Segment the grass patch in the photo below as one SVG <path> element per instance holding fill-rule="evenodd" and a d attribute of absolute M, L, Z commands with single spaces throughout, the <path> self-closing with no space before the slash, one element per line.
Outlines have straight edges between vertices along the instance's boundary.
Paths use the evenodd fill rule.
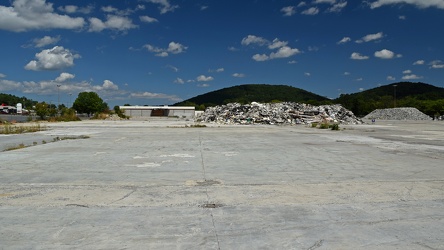
<path fill-rule="evenodd" d="M 34 125 L 13 125 L 7 124 L 0 126 L 0 134 L 16 134 L 29 133 L 47 130 L 45 126 L 42 126 L 38 123 Z"/>
<path fill-rule="evenodd" d="M 22 149 L 26 147 L 22 142 L 21 144 L 20 144 L 17 146 L 11 147 L 6 149 L 5 151 L 10 151 L 15 150 Z"/>

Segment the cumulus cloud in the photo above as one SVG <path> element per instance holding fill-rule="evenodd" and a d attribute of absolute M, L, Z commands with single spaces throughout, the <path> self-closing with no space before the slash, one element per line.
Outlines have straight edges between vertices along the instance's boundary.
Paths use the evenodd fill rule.
<path fill-rule="evenodd" d="M 379 32 L 374 34 L 369 34 L 356 41 L 356 43 L 361 43 L 373 41 L 380 40 L 383 36 L 383 32 Z"/>
<path fill-rule="evenodd" d="M 33 39 L 34 46 L 37 48 L 45 47 L 45 46 L 54 44 L 60 41 L 60 36 L 53 37 L 49 36 L 44 36 L 43 38 L 39 38 Z"/>
<path fill-rule="evenodd" d="M 376 51 L 374 54 L 375 57 L 382 59 L 388 59 L 399 58 L 403 56 L 399 54 L 396 54 L 390 50 L 384 49 L 380 51 Z"/>
<path fill-rule="evenodd" d="M 141 16 L 139 17 L 142 22 L 151 23 L 157 22 L 159 21 L 155 18 L 147 16 Z"/>
<path fill-rule="evenodd" d="M 58 10 L 69 14 L 79 13 L 84 14 L 90 14 L 94 8 L 92 5 L 89 5 L 85 7 L 80 7 L 73 5 L 65 5 L 67 6 L 62 6 L 58 7 Z"/>
<path fill-rule="evenodd" d="M 299 54 L 300 52 L 299 50 L 295 48 L 291 48 L 287 46 L 284 46 L 280 48 L 279 49 L 277 52 L 272 52 L 269 57 L 271 58 L 269 59 L 281 58 L 285 58 L 290 57 L 294 55 Z"/>
<path fill-rule="evenodd" d="M 403 74 L 410 74 L 413 72 L 410 70 L 405 70 L 404 69 Z"/>
<path fill-rule="evenodd" d="M 269 56 L 264 54 L 257 54 L 253 55 L 252 59 L 256 61 L 264 61 L 269 60 Z"/>
<path fill-rule="evenodd" d="M 67 15 L 61 15 L 54 12 L 53 3 L 47 3 L 46 0 L 13 0 L 11 6 L 0 6 L 0 29 L 16 32 L 22 32 L 31 30 L 50 29 L 79 29 L 83 27 L 85 23 L 84 19 L 80 17 L 71 17 Z"/>
<path fill-rule="evenodd" d="M 432 61 L 430 64 L 429 62 L 430 68 L 435 69 L 443 69 L 444 67 L 444 63 L 440 60 L 434 60 L 436 61 Z"/>
<path fill-rule="evenodd" d="M 423 60 L 418 60 L 414 62 L 413 65 L 424 65 L 425 63 L 425 61 Z"/>
<path fill-rule="evenodd" d="M 351 38 L 349 37 L 346 37 L 342 38 L 339 42 L 338 40 L 337 44 L 343 44 L 351 41 Z"/>
<path fill-rule="evenodd" d="M 241 44 L 244 45 L 257 44 L 261 46 L 268 44 L 269 44 L 269 42 L 268 40 L 261 37 L 258 37 L 254 35 L 248 35 L 248 36 L 242 39 Z"/>
<path fill-rule="evenodd" d="M 184 80 L 180 78 L 176 78 L 174 81 L 174 83 L 180 84 L 184 84 L 186 82 Z"/>
<path fill-rule="evenodd" d="M 404 80 L 414 80 L 421 79 L 424 77 L 413 74 L 408 74 L 410 75 L 405 75 L 401 78 Z"/>
<path fill-rule="evenodd" d="M 3 79 L 0 79 L 0 91 L 8 91 L 12 90 L 16 91 L 20 91 L 27 94 L 48 95 L 54 94 L 60 91 L 60 94 L 65 93 L 72 93 L 89 92 L 93 91 L 98 93 L 102 96 L 117 96 L 125 94 L 127 92 L 119 90 L 118 86 L 109 80 L 105 80 L 102 84 L 98 85 L 94 85 L 93 83 L 86 81 L 81 81 L 77 82 L 73 81 L 66 81 L 69 79 L 73 79 L 74 75 L 67 73 L 63 73 L 54 80 L 30 81 L 24 81 L 20 82 Z M 57 87 L 58 84 L 61 87 Z"/>
<path fill-rule="evenodd" d="M 171 5 L 169 1 L 170 0 L 146 0 L 146 1 L 154 4 L 158 4 L 160 5 L 159 8 L 161 14 L 166 14 L 164 13 L 172 12 L 180 6 L 176 5 Z"/>
<path fill-rule="evenodd" d="M 104 30 L 105 29 L 109 29 L 123 32 L 132 29 L 139 27 L 131 22 L 133 21 L 127 17 L 123 16 L 113 15 L 109 14 L 111 15 L 107 15 L 106 19 L 107 19 L 105 22 L 99 19 L 94 17 L 89 19 L 90 25 L 88 32 L 100 32 Z"/>
<path fill-rule="evenodd" d="M 68 73 L 64 73 L 66 72 L 62 73 L 61 72 L 60 76 L 55 79 L 55 81 L 60 83 L 75 78 L 75 75 Z"/>
<path fill-rule="evenodd" d="M 199 82 L 205 82 L 212 81 L 215 79 L 211 76 L 199 75 L 201 76 L 199 76 L 195 79 Z"/>
<path fill-rule="evenodd" d="M 109 80 L 104 80 L 103 84 L 100 86 L 94 86 L 95 90 L 100 91 L 111 91 L 120 89 L 118 87 L 118 86 L 111 81 Z"/>
<path fill-rule="evenodd" d="M 80 58 L 79 54 L 72 53 L 71 51 L 61 46 L 56 46 L 51 49 L 47 49 L 40 52 L 35 55 L 36 59 L 29 62 L 25 67 L 25 69 L 30 70 L 38 71 L 45 70 L 58 70 L 74 66 L 74 59 Z"/>
<path fill-rule="evenodd" d="M 352 53 L 350 58 L 354 60 L 366 60 L 370 58 L 367 56 L 361 55 L 360 53 L 354 52 Z"/>
<path fill-rule="evenodd" d="M 149 44 L 142 46 L 150 52 L 157 53 L 154 55 L 161 57 L 166 57 L 170 55 L 168 54 L 178 54 L 182 53 L 186 51 L 188 47 L 185 46 L 179 43 L 174 42 L 170 42 L 168 46 L 168 48 L 161 48 L 153 46 Z"/>
<path fill-rule="evenodd" d="M 287 46 L 288 42 L 286 41 L 280 41 L 277 37 L 271 42 L 264 38 L 255 36 L 254 35 L 250 35 L 242 39 L 241 43 L 244 45 L 257 44 L 261 46 L 268 45 L 268 49 L 273 50 L 277 49 L 278 50 L 269 54 L 270 55 L 264 54 L 256 54 L 252 56 L 252 59 L 256 61 L 265 61 L 273 59 L 282 58 L 287 58 L 297 54 L 301 53 L 299 49 Z"/>
<path fill-rule="evenodd" d="M 373 9 L 381 7 L 385 5 L 402 4 L 409 4 L 414 5 L 419 8 L 424 8 L 435 7 L 440 9 L 444 9 L 444 1 L 438 0 L 380 0 L 370 3 L 370 8 Z"/>
<path fill-rule="evenodd" d="M 277 38 L 276 37 L 268 47 L 270 49 L 275 49 L 283 47 L 287 45 L 289 43 L 286 41 L 281 41 Z"/>
<path fill-rule="evenodd" d="M 394 81 L 397 79 L 395 77 L 391 76 L 387 76 L 387 80 L 390 81 Z"/>
<path fill-rule="evenodd" d="M 287 16 L 291 16 L 295 14 L 296 12 L 295 7 L 293 6 L 286 6 L 288 7 L 283 7 L 281 10 L 281 12 L 285 13 L 282 15 Z"/>

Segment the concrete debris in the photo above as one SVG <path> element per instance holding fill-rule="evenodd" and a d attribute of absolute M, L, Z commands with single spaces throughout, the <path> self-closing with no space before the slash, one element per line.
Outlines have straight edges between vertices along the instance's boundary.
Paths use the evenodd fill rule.
<path fill-rule="evenodd" d="M 402 108 L 378 109 L 375 110 L 364 117 L 364 119 L 370 119 L 391 120 L 432 120 L 432 118 L 415 108 L 404 107 Z"/>
<path fill-rule="evenodd" d="M 244 105 L 237 103 L 231 103 L 224 105 L 207 108 L 204 113 L 196 118 L 196 122 L 205 122 L 223 124 L 261 124 L 280 125 L 303 124 L 309 124 L 315 122 L 325 122 L 347 124 L 360 124 L 364 123 L 351 112 L 340 105 L 327 105 L 315 106 L 308 104 L 290 102 L 276 103 L 263 103 L 251 102 L 253 103 Z"/>

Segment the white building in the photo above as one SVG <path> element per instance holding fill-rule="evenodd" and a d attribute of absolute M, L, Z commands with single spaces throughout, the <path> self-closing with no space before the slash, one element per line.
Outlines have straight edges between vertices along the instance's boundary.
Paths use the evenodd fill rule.
<path fill-rule="evenodd" d="M 148 117 L 174 117 L 195 118 L 195 107 L 183 106 L 168 106 L 120 106 L 119 107 L 125 115 L 135 118 Z"/>

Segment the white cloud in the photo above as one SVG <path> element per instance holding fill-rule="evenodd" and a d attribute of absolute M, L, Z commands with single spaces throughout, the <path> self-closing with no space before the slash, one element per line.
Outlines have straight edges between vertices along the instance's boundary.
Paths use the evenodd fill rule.
<path fill-rule="evenodd" d="M 343 75 L 346 76 L 351 75 L 351 73 L 349 72 L 344 72 Z"/>
<path fill-rule="evenodd" d="M 252 59 L 254 59 L 256 61 L 264 61 L 269 60 L 269 56 L 268 56 L 264 54 L 257 54 L 253 55 Z"/>
<path fill-rule="evenodd" d="M 307 72 L 305 72 L 304 75 L 308 77 L 311 76 L 311 73 Z"/>
<path fill-rule="evenodd" d="M 214 79 L 214 78 L 210 76 L 201 75 L 199 76 L 195 79 L 199 82 L 204 82 L 213 81 Z"/>
<path fill-rule="evenodd" d="M 403 56 L 399 54 L 396 54 L 390 50 L 384 49 L 380 51 L 376 51 L 374 54 L 375 57 L 382 59 L 388 59 L 399 58 Z"/>
<path fill-rule="evenodd" d="M 404 80 L 415 80 L 424 78 L 422 76 L 418 76 L 414 74 L 409 74 L 411 75 L 405 75 L 401 78 Z"/>
<path fill-rule="evenodd" d="M 104 80 L 104 83 L 100 86 L 93 86 L 95 87 L 94 89 L 98 91 L 112 91 L 120 89 L 118 87 L 118 86 L 111 81 L 109 80 Z"/>
<path fill-rule="evenodd" d="M 286 46 L 279 48 L 280 49 L 276 52 L 272 52 L 269 57 L 271 58 L 269 59 L 281 58 L 285 58 L 290 57 L 294 55 L 298 54 L 301 52 L 296 48 L 291 48 L 287 46 Z"/>
<path fill-rule="evenodd" d="M 128 31 L 126 30 L 137 28 L 138 26 L 132 23 L 132 20 L 127 17 L 123 16 L 111 15 L 112 14 L 108 15 L 107 14 L 107 19 L 104 23 L 103 21 L 99 19 L 94 17 L 89 19 L 90 25 L 89 32 L 100 32 L 105 29 L 108 29 L 120 31 Z"/>
<path fill-rule="evenodd" d="M 410 74 L 413 72 L 410 70 L 405 70 L 404 69 L 403 74 Z"/>
<path fill-rule="evenodd" d="M 1 73 L 0 74 L 0 78 L 5 78 L 7 76 L 5 74 Z"/>
<path fill-rule="evenodd" d="M 0 91 L 5 91 L 3 92 L 14 90 L 18 90 L 22 89 L 23 85 L 22 83 L 9 80 L 4 79 L 0 79 Z"/>
<path fill-rule="evenodd" d="M 283 47 L 287 45 L 289 43 L 286 41 L 281 41 L 277 38 L 276 37 L 268 47 L 270 49 L 275 49 Z"/>
<path fill-rule="evenodd" d="M 142 22 L 152 23 L 157 22 L 159 21 L 155 18 L 147 16 L 141 16 L 139 17 Z"/>
<path fill-rule="evenodd" d="M 284 16 L 291 16 L 295 14 L 296 13 L 295 8 L 294 6 L 286 6 L 288 7 L 283 7 L 281 10 L 281 12 L 285 13 L 284 14 Z"/>
<path fill-rule="evenodd" d="M 166 47 L 166 49 L 155 47 L 149 44 L 144 45 L 143 48 L 145 48 L 149 51 L 155 53 L 157 53 L 156 56 L 165 57 L 169 56 L 170 52 L 172 54 L 179 54 L 185 52 L 188 47 L 185 46 L 179 43 L 174 42 L 170 42 L 167 49 Z"/>
<path fill-rule="evenodd" d="M 169 68 L 175 72 L 178 72 L 180 70 L 178 68 L 171 65 L 168 65 L 165 67 Z"/>
<path fill-rule="evenodd" d="M 75 78 L 75 75 L 68 73 L 64 73 L 66 72 L 62 73 L 61 72 L 60 76 L 55 79 L 56 82 L 64 82 L 71 79 Z"/>
<path fill-rule="evenodd" d="M 48 45 L 54 44 L 60 41 L 60 36 L 53 37 L 49 36 L 43 36 L 45 37 L 33 39 L 34 46 L 38 48 L 44 47 Z"/>
<path fill-rule="evenodd" d="M 176 80 L 174 80 L 174 83 L 180 84 L 184 84 L 185 83 L 183 79 L 179 78 L 176 78 Z"/>
<path fill-rule="evenodd" d="M 69 50 L 61 46 L 56 46 L 53 48 L 44 50 L 36 54 L 36 59 L 29 62 L 25 67 L 25 69 L 30 70 L 38 71 L 43 70 L 58 70 L 74 66 L 74 59 L 80 58 L 80 55 L 73 53 Z"/>
<path fill-rule="evenodd" d="M 301 14 L 308 15 L 317 15 L 319 13 L 319 9 L 316 7 L 310 7 L 310 8 L 306 10 L 301 12 Z"/>
<path fill-rule="evenodd" d="M 401 20 L 406 20 L 406 16 L 401 15 L 402 16 L 397 17 Z"/>
<path fill-rule="evenodd" d="M 291 61 L 289 61 L 288 64 L 296 64 L 298 62 L 294 60 Z"/>
<path fill-rule="evenodd" d="M 443 69 L 444 67 L 444 63 L 440 60 L 434 60 L 436 61 L 432 61 L 430 64 L 429 62 L 430 68 L 435 69 Z"/>
<path fill-rule="evenodd" d="M 210 85 L 206 83 L 204 84 L 199 84 L 196 86 L 201 87 L 209 87 Z"/>
<path fill-rule="evenodd" d="M 336 2 L 336 0 L 314 0 L 313 3 L 316 4 L 328 3 L 329 4 L 335 4 Z"/>
<path fill-rule="evenodd" d="M 286 58 L 301 53 L 297 48 L 292 48 L 286 45 L 289 43 L 286 41 L 280 41 L 277 37 L 271 42 L 264 38 L 255 36 L 254 35 L 250 35 L 242 39 L 242 45 L 258 44 L 261 46 L 268 44 L 268 48 L 272 50 L 279 49 L 275 52 L 271 52 L 269 55 L 265 54 L 256 54 L 252 56 L 252 59 L 256 61 L 264 61 L 272 59 L 282 58 Z"/>
<path fill-rule="evenodd" d="M 423 60 L 418 60 L 414 62 L 413 65 L 424 65 L 425 63 L 425 61 Z"/>
<path fill-rule="evenodd" d="M 338 40 L 337 44 L 343 44 L 351 41 L 351 38 L 349 37 L 346 37 L 342 38 L 339 42 Z"/>
<path fill-rule="evenodd" d="M 160 5 L 159 10 L 160 8 L 160 13 L 163 14 L 170 12 L 172 12 L 180 6 L 176 5 L 171 5 L 169 1 L 167 0 L 146 0 L 146 1 L 151 3 L 158 4 Z"/>
<path fill-rule="evenodd" d="M 377 1 L 370 3 L 370 8 L 373 9 L 381 7 L 385 5 L 402 4 L 410 4 L 414 5 L 419 8 L 424 8 L 435 7 L 440 9 L 444 9 L 444 1 L 440 0 L 377 0 Z"/>
<path fill-rule="evenodd" d="M 232 76 L 234 77 L 241 78 L 245 77 L 245 74 L 241 73 L 234 73 Z"/>
<path fill-rule="evenodd" d="M 167 100 L 177 102 L 175 101 L 179 101 L 183 100 L 175 95 L 169 95 L 161 93 L 143 92 L 137 92 L 135 93 L 131 93 L 130 96 L 132 98 L 151 99 L 165 99 Z"/>
<path fill-rule="evenodd" d="M 22 32 L 31 30 L 52 29 L 79 29 L 83 27 L 85 23 L 84 19 L 80 17 L 75 17 L 75 18 L 65 15 L 54 13 L 53 4 L 51 3 L 46 3 L 46 0 L 12 0 L 12 6 L 0 6 L 0 29 L 16 32 Z"/>
<path fill-rule="evenodd" d="M 394 81 L 397 79 L 395 77 L 391 76 L 387 76 L 387 78 L 385 78 L 389 81 Z"/>
<path fill-rule="evenodd" d="M 215 72 L 220 73 L 225 71 L 225 69 L 223 68 L 219 68 L 215 70 L 211 69 L 209 69 L 208 72 Z"/>
<path fill-rule="evenodd" d="M 369 34 L 356 41 L 356 43 L 360 43 L 373 41 L 381 39 L 383 36 L 383 32 L 379 32 L 375 34 Z"/>
<path fill-rule="evenodd" d="M 303 7 L 307 5 L 308 4 L 304 1 L 302 1 L 297 5 L 298 9 L 299 7 Z"/>
<path fill-rule="evenodd" d="M 178 54 L 183 52 L 188 48 L 179 43 L 174 42 L 170 42 L 167 50 L 168 52 L 174 54 Z"/>
<path fill-rule="evenodd" d="M 347 1 L 344 1 L 340 2 L 336 4 L 335 4 L 326 11 L 329 12 L 333 12 L 338 13 L 336 12 L 341 12 L 343 8 L 345 8 L 347 5 Z"/>
<path fill-rule="evenodd" d="M 58 7 L 58 10 L 67 13 L 72 14 L 77 13 L 86 14 L 90 14 L 94 8 L 92 5 L 91 5 L 84 7 L 80 7 L 73 5 L 65 5 L 67 6 L 62 6 Z"/>
<path fill-rule="evenodd" d="M 354 60 L 366 60 L 370 58 L 367 56 L 361 55 L 360 53 L 354 52 L 352 53 L 350 58 Z"/>
<path fill-rule="evenodd" d="M 242 39 L 241 44 L 244 45 L 257 44 L 261 46 L 268 44 L 269 44 L 269 41 L 261 37 L 259 37 L 252 35 L 248 35 L 248 36 Z"/>

